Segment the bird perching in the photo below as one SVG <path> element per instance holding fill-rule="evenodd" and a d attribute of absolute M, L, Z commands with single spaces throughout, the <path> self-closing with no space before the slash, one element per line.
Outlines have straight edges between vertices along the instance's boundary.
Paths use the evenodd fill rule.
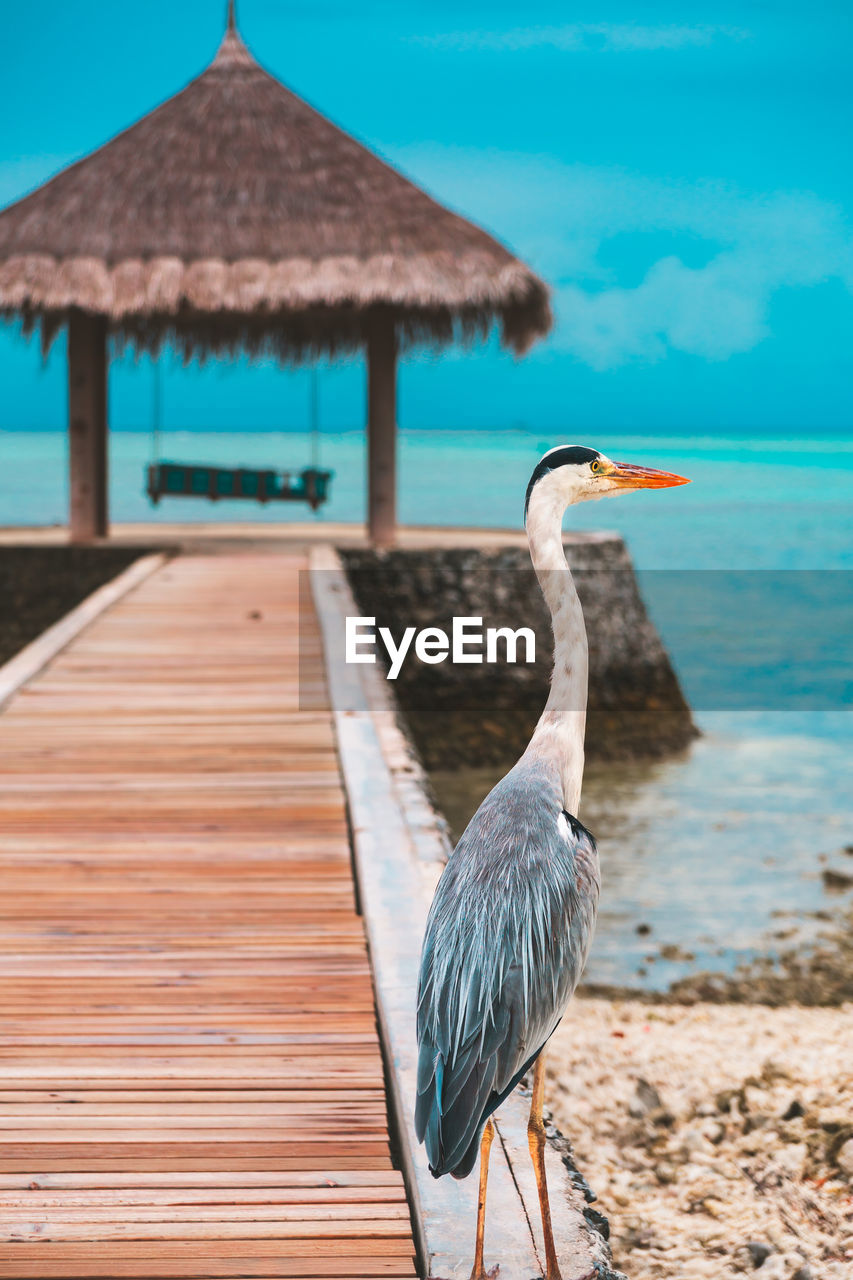
<path fill-rule="evenodd" d="M 524 755 L 484 800 L 464 832 L 439 881 L 427 923 L 420 967 L 417 1020 L 419 1052 L 415 1124 L 434 1176 L 468 1177 L 480 1152 L 480 1192 L 472 1280 L 484 1280 L 484 1231 L 489 1152 L 494 1132 L 491 1116 L 532 1066 L 534 1071 L 528 1138 L 540 1200 L 548 1280 L 560 1280 L 546 1185 L 543 1123 L 544 1047 L 559 1023 L 583 971 L 593 936 L 599 892 L 599 863 L 594 838 L 577 819 L 584 763 L 584 738 L 588 683 L 588 647 L 582 609 L 562 547 L 562 518 L 569 505 L 642 488 L 663 488 L 689 483 L 684 477 L 631 464 L 617 463 L 590 447 L 562 446 L 547 452 L 534 470 L 526 493 L 525 520 L 532 563 L 550 612 L 554 639 L 554 671 L 547 703 Z"/>

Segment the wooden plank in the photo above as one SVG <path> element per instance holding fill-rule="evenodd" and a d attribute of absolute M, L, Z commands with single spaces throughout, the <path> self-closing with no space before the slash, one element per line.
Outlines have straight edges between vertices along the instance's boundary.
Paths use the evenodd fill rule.
<path fill-rule="evenodd" d="M 369 1206 L 368 1220 L 354 1217 L 354 1206 L 330 1206 L 325 1217 L 294 1220 L 274 1210 L 264 1217 L 236 1218 L 236 1211 L 225 1212 L 221 1207 L 211 1214 L 189 1219 L 172 1212 L 137 1221 L 130 1212 L 91 1222 L 91 1210 L 79 1218 L 72 1217 L 70 1212 L 54 1211 L 47 1222 L 22 1218 L 0 1219 L 0 1238 L 6 1243 L 52 1241 L 111 1241 L 233 1240 L 272 1239 L 285 1241 L 308 1240 L 318 1243 L 324 1240 L 401 1240 L 407 1243 L 412 1236 L 408 1215 L 380 1216 L 377 1206 Z"/>
<path fill-rule="evenodd" d="M 290 1248 L 287 1256 L 257 1258 L 254 1252 L 225 1258 L 195 1257 L 192 1253 L 175 1256 L 161 1251 L 159 1256 L 127 1257 L 127 1246 L 121 1245 L 111 1254 L 103 1244 L 96 1249 L 84 1244 L 81 1254 L 71 1255 L 71 1244 L 59 1246 L 42 1243 L 34 1246 L 16 1245 L 13 1257 L 0 1258 L 0 1280 L 115 1280 L 120 1277 L 137 1277 L 141 1280 L 181 1280 L 186 1276 L 198 1280 L 224 1280 L 236 1276 L 270 1280 L 305 1278 L 311 1280 L 339 1277 L 355 1280 L 396 1280 L 416 1275 L 411 1259 L 397 1255 L 357 1255 L 350 1249 L 338 1249 L 339 1256 L 321 1254 L 315 1248 L 305 1256 L 294 1256 Z"/>
<path fill-rule="evenodd" d="M 373 1185 L 342 1185 L 323 1182 L 309 1186 L 197 1187 L 144 1187 L 118 1188 L 114 1186 L 33 1190 L 28 1183 L 26 1189 L 0 1190 L 0 1207 L 4 1212 L 11 1208 L 32 1212 L 34 1208 L 47 1206 L 71 1208 L 127 1206 L 202 1205 L 223 1204 L 233 1206 L 281 1204 L 286 1205 L 322 1205 L 339 1203 L 362 1204 L 375 1201 L 387 1205 L 406 1202 L 402 1185 L 391 1187 L 387 1184 Z"/>
<path fill-rule="evenodd" d="M 179 1241 L 124 1241 L 96 1250 L 87 1242 L 19 1242 L 4 1249 L 3 1262 L 9 1257 L 22 1264 L 31 1259 L 45 1258 L 51 1255 L 62 1258 L 70 1264 L 88 1261 L 91 1266 L 98 1253 L 117 1262 L 150 1261 L 157 1258 L 169 1258 L 179 1271 L 180 1261 L 205 1261 L 208 1267 L 215 1260 L 233 1260 L 239 1265 L 247 1256 L 265 1260 L 268 1269 L 283 1254 L 292 1258 L 333 1255 L 340 1250 L 341 1237 L 290 1240 L 285 1248 L 278 1240 L 267 1238 L 254 1241 L 251 1245 L 245 1240 L 223 1240 L 219 1238 Z M 408 1258 L 410 1247 L 402 1238 L 348 1238 L 345 1246 L 351 1258 L 365 1257 Z M 225 1274 L 243 1275 L 242 1270 Z"/>
<path fill-rule="evenodd" d="M 374 1169 L 351 1171 L 332 1166 L 299 1171 L 246 1171 L 234 1176 L 228 1171 L 195 1171 L 189 1175 L 173 1171 L 109 1175 L 88 1171 L 66 1171 L 36 1174 L 26 1178 L 0 1171 L 0 1187 L 32 1190 L 77 1188 L 116 1189 L 132 1187 L 201 1188 L 231 1187 L 236 1189 L 285 1187 L 308 1188 L 328 1186 L 337 1187 L 401 1187 L 402 1179 L 399 1171 Z"/>

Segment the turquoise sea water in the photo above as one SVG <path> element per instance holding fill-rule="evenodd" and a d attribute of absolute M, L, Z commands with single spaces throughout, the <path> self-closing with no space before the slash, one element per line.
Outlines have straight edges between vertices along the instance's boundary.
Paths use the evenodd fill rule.
<path fill-rule="evenodd" d="M 853 876 L 853 714 L 849 711 L 826 712 L 708 711 L 696 715 L 703 734 L 683 755 L 662 762 L 587 765 L 580 816 L 597 838 L 602 870 L 602 890 L 596 936 L 586 975 L 591 982 L 663 990 L 675 979 L 697 972 L 728 972 L 761 956 L 809 945 L 823 931 L 834 932 L 853 898 L 852 892 L 825 887 L 825 870 Z M 457 834 L 504 770 L 480 770 L 436 776 L 433 782 Z"/>
<path fill-rule="evenodd" d="M 568 514 L 567 527 L 617 529 L 627 537 L 637 566 L 662 569 L 853 568 L 853 441 L 838 437 L 795 440 L 631 436 L 615 433 L 589 441 L 581 430 L 550 437 L 517 431 L 403 431 L 400 438 L 399 505 L 403 523 L 520 528 L 525 482 L 543 450 L 563 441 L 591 443 L 614 457 L 648 463 L 688 475 L 695 483 L 664 495 L 643 493 L 587 505 Z M 0 525 L 63 523 L 66 517 L 67 491 L 65 432 L 0 432 Z M 269 522 L 312 518 L 302 505 L 258 506 L 174 498 L 153 509 L 144 495 L 144 467 L 151 458 L 151 441 L 147 434 L 115 432 L 111 437 L 110 494 L 113 520 L 151 522 L 229 520 Z M 167 432 L 162 438 L 162 459 L 229 465 L 299 467 L 311 462 L 311 443 L 307 434 Z M 361 432 L 322 435 L 321 464 L 335 471 L 331 500 L 315 519 L 351 521 L 364 519 L 364 438 Z"/>
<path fill-rule="evenodd" d="M 843 909 L 851 893 L 826 890 L 822 874 L 828 867 L 853 876 L 853 737 L 850 583 L 853 579 L 853 442 L 842 438 L 770 439 L 611 436 L 589 440 L 581 430 L 552 438 L 519 432 L 403 432 L 400 441 L 400 516 L 407 523 L 519 528 L 526 479 L 544 449 L 561 442 L 590 442 L 614 457 L 670 469 L 693 479 L 691 486 L 586 505 L 569 513 L 566 528 L 617 529 L 628 541 L 647 602 L 678 668 L 703 735 L 683 757 L 658 764 L 589 769 L 582 814 L 599 838 L 604 882 L 601 916 L 589 973 L 593 980 L 659 987 L 693 968 L 729 969 L 753 955 L 814 936 L 822 915 Z M 150 439 L 142 434 L 116 433 L 111 438 L 111 508 L 115 521 L 362 520 L 364 515 L 364 443 L 362 433 L 323 435 L 320 463 L 336 472 L 330 503 L 314 518 L 304 507 L 172 500 L 153 510 L 143 494 L 144 468 L 151 455 Z M 0 526 L 63 523 L 67 504 L 65 434 L 0 432 Z M 162 441 L 163 459 L 230 465 L 297 467 L 312 461 L 308 435 L 168 433 Z M 483 793 L 483 775 L 473 773 L 464 799 L 472 812 Z M 695 957 L 673 959 L 672 945 Z"/>

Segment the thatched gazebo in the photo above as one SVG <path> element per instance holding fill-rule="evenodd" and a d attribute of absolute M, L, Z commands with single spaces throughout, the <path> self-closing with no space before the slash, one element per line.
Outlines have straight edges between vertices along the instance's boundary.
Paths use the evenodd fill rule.
<path fill-rule="evenodd" d="M 212 64 L 183 90 L 103 146 L 0 213 L 0 313 L 21 319 L 26 330 L 39 327 L 44 346 L 67 325 L 72 539 L 82 541 L 107 534 L 107 398 L 108 338 L 152 353 L 169 342 L 186 356 L 270 352 L 287 363 L 366 348 L 368 369 L 368 503 L 370 536 L 380 545 L 393 541 L 395 522 L 396 359 L 399 350 L 422 340 L 437 346 L 499 326 L 503 344 L 521 353 L 551 325 L 547 289 L 537 276 L 484 231 L 446 209 L 283 86 L 254 60 L 236 30 L 231 0 L 226 35 Z"/>

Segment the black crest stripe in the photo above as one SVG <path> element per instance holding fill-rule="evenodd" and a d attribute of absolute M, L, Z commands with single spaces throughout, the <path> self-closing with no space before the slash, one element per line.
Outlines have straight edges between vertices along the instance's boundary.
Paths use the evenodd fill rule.
<path fill-rule="evenodd" d="M 524 514 L 526 519 L 531 493 L 536 483 L 544 476 L 563 465 L 578 465 L 591 462 L 600 456 L 599 452 L 584 446 L 566 446 L 554 450 L 548 454 L 539 462 L 534 470 L 528 485 L 525 499 Z"/>

